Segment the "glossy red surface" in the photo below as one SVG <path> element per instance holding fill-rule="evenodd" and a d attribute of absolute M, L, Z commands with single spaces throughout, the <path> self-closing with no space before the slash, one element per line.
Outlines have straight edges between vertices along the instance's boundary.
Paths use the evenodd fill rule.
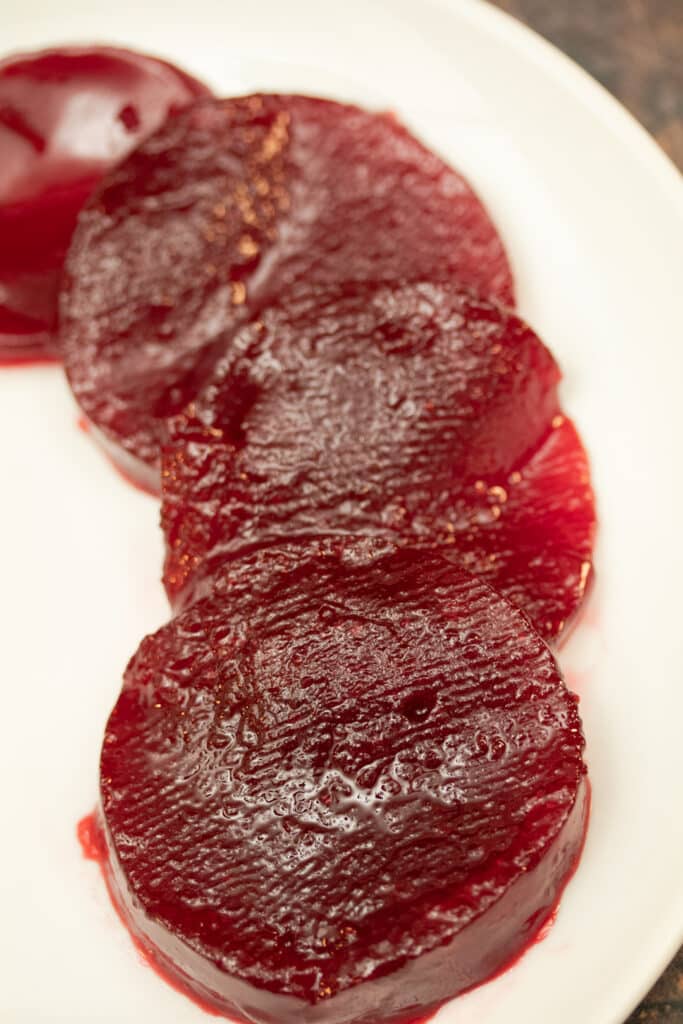
<path fill-rule="evenodd" d="M 516 315 L 445 285 L 422 283 L 411 285 L 363 285 L 305 292 L 269 309 L 235 335 L 231 353 L 220 361 L 189 409 L 171 423 L 171 441 L 164 449 L 162 519 L 167 545 L 164 585 L 175 608 L 208 591 L 221 559 L 241 548 L 287 536 L 351 534 L 383 535 L 402 543 L 442 546 L 526 611 L 544 638 L 557 639 L 579 605 L 590 575 L 595 512 L 585 452 L 572 425 L 560 415 L 557 394 L 559 368 L 535 334 Z"/>
<path fill-rule="evenodd" d="M 169 112 L 208 92 L 202 84 L 167 63 L 147 56 L 107 47 L 68 47 L 11 57 L 0 63 L 0 300 L 0 362 L 56 355 L 55 342 L 58 285 L 63 261 L 79 211 L 104 172 L 163 122 Z"/>
<path fill-rule="evenodd" d="M 229 347 L 231 330 L 246 317 L 302 280 L 308 284 L 380 279 L 407 280 L 435 276 L 456 281 L 509 302 L 513 300 L 512 276 L 501 241 L 484 207 L 463 178 L 417 141 L 393 116 L 370 113 L 329 101 L 291 96 L 257 96 L 200 103 L 171 121 L 108 176 L 83 212 L 69 257 L 62 301 L 64 358 L 71 385 L 86 414 L 126 457 L 137 459 L 139 480 L 157 488 L 159 447 L 167 417 L 183 409 L 218 353 Z"/>
<path fill-rule="evenodd" d="M 107 726 L 101 757 L 101 797 L 114 891 L 135 934 L 162 964 L 220 1010 L 241 1019 L 282 1024 L 318 1021 L 361 1024 L 412 1020 L 492 974 L 528 945 L 547 919 L 580 850 L 588 810 L 582 738 L 576 702 L 564 687 L 551 654 L 521 613 L 483 584 L 434 553 L 384 550 L 379 542 L 321 542 L 264 549 L 229 564 L 212 597 L 200 601 L 143 642 L 127 671 L 122 692 Z"/>
<path fill-rule="evenodd" d="M 225 1015 L 195 993 L 185 977 L 181 979 L 178 966 L 166 961 L 162 964 L 159 958 L 155 959 L 155 951 L 144 944 L 136 932 L 133 920 L 126 915 L 125 904 L 117 888 L 107 847 L 104 831 L 97 812 L 93 812 L 79 821 L 77 827 L 77 837 L 84 857 L 97 863 L 117 914 L 130 933 L 132 942 L 145 964 L 155 970 L 160 978 L 184 996 L 191 999 L 198 1007 L 211 1016 Z M 516 953 L 485 981 L 491 981 L 512 969 L 531 947 L 545 940 L 555 923 L 559 909 L 559 903 L 564 887 L 570 882 L 579 863 L 586 835 L 585 831 L 583 842 L 558 897 L 555 906 L 551 909 L 536 935 L 532 937 L 528 946 Z M 427 1015 L 412 1019 L 404 1024 L 427 1024 L 437 1010 Z M 588 788 L 586 818 L 586 827 L 590 812 L 591 784 L 586 783 Z"/>

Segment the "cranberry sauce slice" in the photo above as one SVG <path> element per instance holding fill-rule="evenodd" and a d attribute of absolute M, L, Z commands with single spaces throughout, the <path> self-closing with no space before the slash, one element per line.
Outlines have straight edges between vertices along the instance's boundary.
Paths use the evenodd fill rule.
<path fill-rule="evenodd" d="M 593 547 L 596 528 L 595 500 L 591 484 L 589 459 L 576 428 L 569 418 L 560 414 L 553 418 L 549 432 L 535 451 L 513 471 L 478 480 L 462 491 L 452 505 L 451 512 L 459 526 L 454 541 L 450 540 L 450 520 L 440 519 L 441 542 L 453 546 L 455 558 L 470 571 L 483 578 L 526 612 L 537 630 L 549 642 L 564 640 L 593 581 Z"/>
<path fill-rule="evenodd" d="M 536 335 L 516 315 L 447 285 L 430 282 L 310 291 L 270 308 L 234 336 L 234 343 L 192 405 L 170 424 L 171 440 L 164 450 L 162 524 L 168 541 L 164 584 L 175 608 L 205 591 L 222 556 L 241 547 L 292 535 L 380 534 L 405 543 L 447 546 L 525 610 L 545 637 L 557 637 L 581 599 L 590 564 L 594 514 L 585 455 L 574 429 L 560 417 L 557 395 L 558 367 Z"/>
<path fill-rule="evenodd" d="M 523 614 L 484 584 L 432 551 L 372 551 L 372 544 L 323 542 L 257 551 L 227 564 L 212 596 L 196 603 L 144 642 L 128 666 L 123 689 L 107 726 L 101 756 L 101 802 L 112 889 L 132 932 L 165 969 L 228 1015 L 255 1022 L 365 1024 L 411 1020 L 496 972 L 529 944 L 551 912 L 580 851 L 588 812 L 583 743 L 576 699 L 566 690 L 552 656 Z"/>
<path fill-rule="evenodd" d="M 199 379 L 195 366 L 199 352 L 218 353 L 226 347 L 235 324 L 298 282 L 325 283 L 347 280 L 449 278 L 510 303 L 514 300 L 512 278 L 503 245 L 485 209 L 465 180 L 417 141 L 394 117 L 315 98 L 266 95 L 199 103 L 172 120 L 107 176 L 81 217 L 68 260 L 62 299 L 62 347 L 71 386 L 85 413 L 121 456 L 128 473 L 136 460 L 138 480 L 148 487 L 159 486 L 159 446 L 168 416 L 179 411 L 192 396 Z"/>
<path fill-rule="evenodd" d="M 107 169 L 159 126 L 170 112 L 209 92 L 201 83 L 165 62 L 148 56 L 108 47 L 69 47 L 10 57 L 0 63 L 0 270 L 0 361 L 28 359 L 55 354 L 58 281 L 79 210 Z"/>

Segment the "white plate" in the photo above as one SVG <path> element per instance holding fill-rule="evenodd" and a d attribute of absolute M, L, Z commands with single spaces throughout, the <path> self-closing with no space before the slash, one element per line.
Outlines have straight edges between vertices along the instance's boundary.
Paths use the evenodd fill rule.
<path fill-rule="evenodd" d="M 521 310 L 547 339 L 565 369 L 564 399 L 584 432 L 592 457 L 601 521 L 596 594 L 562 660 L 581 695 L 594 795 L 592 818 L 585 854 L 551 932 L 510 973 L 441 1009 L 438 1024 L 620 1024 L 683 939 L 683 787 L 681 582 L 683 578 L 681 441 L 683 192 L 678 174 L 629 116 L 566 58 L 499 12 L 477 2 L 266 0 L 194 0 L 177 5 L 130 0 L 99 6 L 91 0 L 2 0 L 2 51 L 70 40 L 120 42 L 169 56 L 226 92 L 256 89 L 298 89 L 395 108 L 416 131 L 469 174 L 503 229 L 517 274 Z M 56 368 L 0 372 L 2 579 L 0 610 L 3 640 L 2 843 L 0 961 L 3 966 L 0 1018 L 11 1021 L 201 1022 L 202 1012 L 144 968 L 109 903 L 95 865 L 80 858 L 75 822 L 95 804 L 99 739 L 126 660 L 143 634 L 165 620 L 166 607 L 158 581 L 162 554 L 157 503 L 124 485 L 76 425 L 76 411 Z"/>

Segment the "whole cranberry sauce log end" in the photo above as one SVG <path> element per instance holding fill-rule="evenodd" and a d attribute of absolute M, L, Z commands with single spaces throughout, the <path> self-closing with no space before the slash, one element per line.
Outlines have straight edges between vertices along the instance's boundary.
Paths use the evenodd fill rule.
<path fill-rule="evenodd" d="M 530 942 L 551 911 L 582 847 L 588 800 L 577 701 L 565 688 L 551 654 L 522 614 L 486 585 L 433 553 L 386 550 L 360 541 L 298 544 L 261 550 L 231 564 L 212 596 L 199 601 L 143 643 L 129 665 L 121 695 L 107 725 L 101 760 L 101 802 L 112 886 L 130 928 L 163 967 L 226 1014 L 253 1022 L 363 1024 L 411 1020 L 491 975 Z"/>
<path fill-rule="evenodd" d="M 169 113 L 208 93 L 202 84 L 163 60 L 111 47 L 67 47 L 10 57 L 0 63 L 0 363 L 56 356 L 57 293 L 63 262 L 80 209 L 105 171 L 160 125 Z"/>
<path fill-rule="evenodd" d="M 297 284 L 318 285 L 345 281 L 447 279 L 511 304 L 514 285 L 503 245 L 485 209 L 466 181 L 414 138 L 394 117 L 310 97 L 266 95 L 199 103 L 175 117 L 107 176 L 82 213 L 69 255 L 61 300 L 61 347 L 71 386 L 86 415 L 146 487 L 159 488 L 159 451 L 167 420 L 191 399 L 215 356 L 229 347 L 232 330 L 244 320 Z"/>

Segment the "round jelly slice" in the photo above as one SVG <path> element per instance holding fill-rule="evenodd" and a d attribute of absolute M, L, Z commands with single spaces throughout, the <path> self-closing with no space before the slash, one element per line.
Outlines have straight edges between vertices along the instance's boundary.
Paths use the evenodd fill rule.
<path fill-rule="evenodd" d="M 169 113 L 208 93 L 202 84 L 164 61 L 124 50 L 105 47 L 68 47 L 9 57 L 0 63 L 0 265 L 0 361 L 55 356 L 58 279 L 79 211 L 106 169 L 161 125 Z"/>
<path fill-rule="evenodd" d="M 372 558 L 324 555 L 313 549 L 274 554 L 274 569 L 264 553 L 232 564 L 228 587 L 184 612 L 143 643 L 128 668 L 123 689 L 106 729 L 101 760 L 101 799 L 112 886 L 127 923 L 161 966 L 223 1012 L 251 1022 L 362 1024 L 412 1020 L 494 973 L 527 946 L 552 911 L 580 850 L 588 813 L 583 741 L 576 700 L 565 688 L 551 654 L 520 612 L 482 583 L 432 553 L 400 552 Z"/>
<path fill-rule="evenodd" d="M 439 275 L 511 304 L 514 286 L 502 243 L 482 203 L 462 177 L 415 139 L 394 117 L 320 99 L 292 96 L 257 96 L 199 103 L 175 118 L 108 175 L 82 215 L 69 256 L 62 298 L 62 347 L 68 375 L 77 400 L 124 469 L 148 487 L 158 487 L 158 456 L 166 419 L 190 399 L 202 372 L 195 365 L 228 345 L 232 328 L 244 317 L 301 281 L 310 284 L 372 279 L 411 280 Z"/>
<path fill-rule="evenodd" d="M 169 424 L 170 442 L 164 447 L 162 520 L 167 548 L 164 584 L 176 609 L 206 590 L 220 560 L 244 546 L 296 535 L 383 534 L 406 543 L 447 546 L 525 610 L 548 640 L 560 634 L 580 602 L 589 576 L 594 524 L 594 508 L 585 453 L 573 428 L 558 412 L 558 366 L 533 331 L 514 314 L 443 284 L 419 283 L 311 291 L 267 310 L 235 335 L 232 350 L 219 363 L 189 408 Z"/>

